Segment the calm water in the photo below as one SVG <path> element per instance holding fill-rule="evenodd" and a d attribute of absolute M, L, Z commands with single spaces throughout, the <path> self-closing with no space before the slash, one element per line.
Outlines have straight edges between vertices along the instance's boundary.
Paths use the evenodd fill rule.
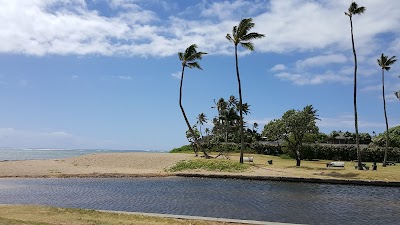
<path fill-rule="evenodd" d="M 144 150 L 118 150 L 96 149 L 0 149 L 0 161 L 11 160 L 19 160 L 42 159 L 58 159 L 72 157 L 82 155 L 97 153 L 123 152 L 149 152 Z M 156 152 L 155 150 L 151 152 Z"/>
<path fill-rule="evenodd" d="M 62 207 L 67 207 L 145 212 L 242 219 L 265 221 L 311 224 L 400 224 L 400 188 L 317 184 L 256 181 L 169 177 L 169 178 L 101 179 L 0 179 L 0 204 L 41 204 Z"/>

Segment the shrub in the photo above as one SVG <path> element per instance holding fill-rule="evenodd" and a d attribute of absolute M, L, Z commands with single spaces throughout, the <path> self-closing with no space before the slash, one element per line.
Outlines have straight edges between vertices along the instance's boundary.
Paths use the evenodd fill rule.
<path fill-rule="evenodd" d="M 175 148 L 170 151 L 170 153 L 181 153 L 194 152 L 194 151 L 191 145 L 185 145 L 178 148 Z"/>
<path fill-rule="evenodd" d="M 242 164 L 238 162 L 235 162 L 223 160 L 213 160 L 209 159 L 211 160 L 190 160 L 186 161 L 186 160 L 178 162 L 176 165 L 167 170 L 167 171 L 171 172 L 175 172 L 187 170 L 200 170 L 215 171 L 236 172 L 241 172 L 246 170 L 250 167 L 249 166 L 248 164 Z"/>

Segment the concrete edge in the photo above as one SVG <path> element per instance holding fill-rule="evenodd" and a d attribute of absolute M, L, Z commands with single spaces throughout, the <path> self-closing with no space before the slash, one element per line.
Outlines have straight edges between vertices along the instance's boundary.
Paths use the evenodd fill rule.
<path fill-rule="evenodd" d="M 354 180 L 345 180 L 333 179 L 311 178 L 285 177 L 261 176 L 257 176 L 235 175 L 230 175 L 222 174 L 224 175 L 212 174 L 207 174 L 185 173 L 176 173 L 175 175 L 179 177 L 195 177 L 208 178 L 231 179 L 256 180 L 265 181 L 277 181 L 292 182 L 315 183 L 329 184 L 352 185 L 373 186 L 396 187 L 400 187 L 400 182 L 376 181 Z"/>
<path fill-rule="evenodd" d="M 213 221 L 217 222 L 234 223 L 250 224 L 271 225 L 300 225 L 298 224 L 287 223 L 271 222 L 262 221 L 248 220 L 231 219 L 223 218 L 207 217 L 195 216 L 181 215 L 167 214 L 149 213 L 139 212 L 117 211 L 107 210 L 94 210 L 99 212 L 114 213 L 122 214 L 135 215 L 141 215 L 155 217 L 171 218 L 178 219 L 194 220 Z"/>

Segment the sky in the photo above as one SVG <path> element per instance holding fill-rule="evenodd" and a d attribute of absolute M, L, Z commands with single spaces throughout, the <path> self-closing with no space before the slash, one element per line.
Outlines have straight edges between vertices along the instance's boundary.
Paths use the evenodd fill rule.
<path fill-rule="evenodd" d="M 317 110 L 320 119 L 317 124 L 322 132 L 329 133 L 334 130 L 354 132 L 353 84 L 354 62 L 351 42 L 349 17 L 344 14 L 352 0 L 224 0 L 218 1 L 200 0 L 0 0 L 0 148 L 88 148 L 144 150 L 168 150 L 188 143 L 185 136 L 187 128 L 179 107 L 179 86 L 182 66 L 177 54 L 195 43 L 200 51 L 209 53 L 199 62 L 203 70 L 186 69 L 183 84 L 183 105 L 191 124 L 195 124 L 197 115 L 204 112 L 210 120 L 217 115 L 213 101 L 238 94 L 233 44 L 224 38 L 242 18 L 252 18 L 256 26 L 250 31 L 265 34 L 265 38 L 254 41 L 255 50 L 251 52 L 239 47 L 239 66 L 242 85 L 243 101 L 249 104 L 251 113 L 244 118 L 250 124 L 259 123 L 259 133 L 270 120 L 279 118 L 289 109 L 301 109 L 310 103 Z M 376 62 L 382 53 L 389 56 L 400 54 L 400 1 L 357 0 L 358 5 L 366 7 L 365 14 L 353 16 L 355 44 L 358 58 L 358 111 L 360 132 L 380 133 L 385 130 L 383 107 L 381 69 Z M 400 90 L 400 61 L 385 73 L 385 90 L 389 127 L 400 125 L 400 102 L 392 92 Z M 211 123 L 204 126 L 211 128 Z"/>

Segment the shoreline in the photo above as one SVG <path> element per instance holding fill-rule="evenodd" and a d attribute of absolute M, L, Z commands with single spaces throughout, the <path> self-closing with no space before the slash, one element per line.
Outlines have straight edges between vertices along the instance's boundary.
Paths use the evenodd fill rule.
<path fill-rule="evenodd" d="M 165 169 L 175 165 L 178 161 L 196 159 L 193 154 L 171 153 L 159 153 L 135 152 L 133 153 L 101 153 L 78 156 L 70 158 L 45 160 L 32 160 L 0 161 L 0 179 L 5 178 L 111 178 L 130 178 L 163 177 L 195 177 L 227 179 L 263 180 L 267 181 L 290 182 L 319 183 L 331 184 L 354 185 L 382 186 L 389 187 L 400 187 L 400 181 L 396 176 L 389 180 L 369 179 L 362 179 L 362 177 L 353 176 L 359 179 L 351 179 L 348 175 L 353 175 L 359 171 L 346 170 L 338 170 L 334 169 L 330 170 L 323 169 L 324 162 L 320 162 L 321 169 L 311 170 L 308 165 L 304 161 L 304 168 L 284 167 L 278 165 L 268 166 L 260 163 L 256 164 L 252 164 L 251 170 L 243 172 L 222 172 L 201 170 L 197 171 L 171 172 L 166 172 Z M 256 162 L 264 162 L 271 156 L 255 155 Z M 370 174 L 377 174 L 376 172 L 368 171 L 363 171 L 359 173 Z M 234 155 L 231 160 L 236 160 Z"/>
<path fill-rule="evenodd" d="M 68 174 L 45 176 L 47 175 L 39 176 L 0 176 L 0 179 L 54 179 L 83 178 L 101 178 L 105 179 L 112 178 L 154 178 L 177 177 L 202 178 L 221 179 L 255 180 L 260 181 L 285 182 L 315 183 L 320 184 L 348 185 L 367 186 L 395 187 L 400 187 L 400 182 L 384 181 L 356 180 L 333 179 L 311 178 L 287 177 L 265 176 L 240 175 L 220 174 L 213 174 L 191 173 L 169 173 L 163 174 L 159 173 L 139 174 L 111 174 L 104 173 L 100 174 L 82 174 L 66 175 Z"/>

